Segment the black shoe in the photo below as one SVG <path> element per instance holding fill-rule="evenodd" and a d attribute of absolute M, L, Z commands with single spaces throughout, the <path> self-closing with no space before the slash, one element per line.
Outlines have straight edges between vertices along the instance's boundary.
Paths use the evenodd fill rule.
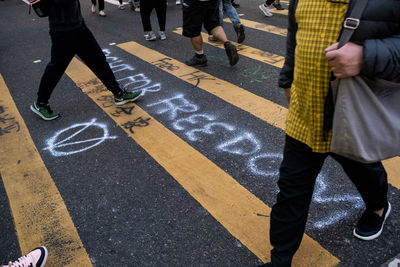
<path fill-rule="evenodd" d="M 281 5 L 280 3 L 273 3 L 272 5 L 278 10 L 284 10 L 284 9 Z"/>
<path fill-rule="evenodd" d="M 185 61 L 185 63 L 189 66 L 207 66 L 207 59 L 205 55 L 204 55 L 200 58 L 199 58 L 195 55 L 190 59 Z"/>
<path fill-rule="evenodd" d="M 227 55 L 228 56 L 230 65 L 232 66 L 236 64 L 238 62 L 239 58 L 236 47 L 231 43 L 228 41 L 224 43 L 225 50 Z"/>
<path fill-rule="evenodd" d="M 240 6 L 240 5 L 236 3 L 232 0 L 231 3 L 234 8 L 239 8 Z"/>
<path fill-rule="evenodd" d="M 238 43 L 242 43 L 243 42 L 245 38 L 244 27 L 243 25 L 239 23 L 234 25 L 234 29 L 237 35 L 237 41 Z"/>
<path fill-rule="evenodd" d="M 363 240 L 371 240 L 377 238 L 382 232 L 385 221 L 391 211 L 391 206 L 389 202 L 388 202 L 384 209 L 382 216 L 380 216 L 374 212 L 366 209 L 358 222 L 356 227 L 353 232 L 355 236 Z"/>

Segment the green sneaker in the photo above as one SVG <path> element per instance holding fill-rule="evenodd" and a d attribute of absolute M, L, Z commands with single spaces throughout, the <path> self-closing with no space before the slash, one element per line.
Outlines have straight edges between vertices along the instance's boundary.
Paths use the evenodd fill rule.
<path fill-rule="evenodd" d="M 122 105 L 129 102 L 132 102 L 138 99 L 140 96 L 142 92 L 140 89 L 139 91 L 131 92 L 123 91 L 121 96 L 115 96 L 114 94 L 114 100 L 116 105 Z"/>
<path fill-rule="evenodd" d="M 30 109 L 44 120 L 49 121 L 49 120 L 53 120 L 59 117 L 59 113 L 51 110 L 49 105 L 48 104 L 45 106 L 38 106 L 36 100 L 30 107 Z"/>

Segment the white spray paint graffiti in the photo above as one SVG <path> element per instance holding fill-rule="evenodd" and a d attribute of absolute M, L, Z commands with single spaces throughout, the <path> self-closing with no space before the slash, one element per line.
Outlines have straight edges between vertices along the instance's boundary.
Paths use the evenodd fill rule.
<path fill-rule="evenodd" d="M 161 90 L 161 84 L 159 83 L 152 84 L 152 80 L 148 78 L 145 74 L 141 73 L 136 74 L 127 76 L 128 77 L 121 78 L 116 80 L 121 83 L 123 88 L 128 91 L 133 91 L 142 90 L 142 97 L 148 92 L 157 92 Z M 129 64 L 123 63 L 124 61 L 117 57 L 111 56 L 111 51 L 108 49 L 103 49 L 103 53 L 104 53 L 112 71 L 115 73 L 123 71 L 134 71 L 136 68 Z M 115 64 L 120 63 L 122 64 Z"/>
<path fill-rule="evenodd" d="M 215 116 L 202 114 L 195 114 L 186 118 L 182 118 L 177 120 L 172 124 L 175 129 L 178 130 L 184 130 L 185 128 L 182 124 L 185 122 L 187 122 L 193 125 L 199 123 L 199 121 L 198 119 L 202 118 L 208 121 L 212 121 L 216 119 Z"/>
<path fill-rule="evenodd" d="M 398 258 L 395 259 L 388 264 L 388 267 L 399 267 L 400 265 L 400 259 L 396 259 Z"/>
<path fill-rule="evenodd" d="M 260 151 L 261 149 L 261 144 L 253 134 L 249 132 L 245 132 L 242 134 L 240 134 L 225 142 L 217 146 L 217 150 L 218 150 L 229 153 L 239 155 L 251 155 Z"/>
<path fill-rule="evenodd" d="M 188 140 L 195 142 L 201 142 L 205 140 L 203 137 L 222 133 L 231 133 L 235 135 L 216 145 L 216 150 L 220 152 L 238 156 L 245 157 L 247 167 L 250 173 L 255 175 L 272 179 L 276 179 L 279 174 L 279 166 L 282 159 L 282 154 L 263 150 L 263 145 L 254 134 L 244 129 L 239 129 L 233 125 L 222 122 L 218 122 L 216 115 L 206 114 L 189 114 L 200 111 L 199 106 L 186 99 L 183 94 L 176 94 L 175 96 L 152 103 L 146 106 L 157 108 L 156 113 L 167 115 L 172 122 L 172 127 L 179 131 L 183 131 Z M 328 187 L 328 181 L 324 175 L 320 174 L 316 182 L 315 191 L 313 197 L 313 201 L 319 204 L 330 204 L 352 203 L 353 212 L 364 204 L 363 203 L 360 196 L 342 193 L 329 196 Z M 143 72 L 118 79 L 118 82 L 122 83 L 124 87 L 129 89 L 129 91 L 142 90 L 142 94 L 158 92 L 163 88 L 160 83 L 153 83 Z M 336 223 L 347 216 L 351 215 L 352 211 L 346 210 L 344 211 L 337 211 L 322 219 L 312 222 L 312 226 L 319 229 L 325 228 Z M 112 52 L 108 49 L 102 49 L 114 73 L 126 70 L 131 71 L 136 69 L 132 66 L 124 63 L 119 58 L 110 56 Z M 190 116 L 183 117 L 186 113 Z"/>
<path fill-rule="evenodd" d="M 186 132 L 186 136 L 187 136 L 189 140 L 194 141 L 199 141 L 200 137 L 198 136 L 201 134 L 213 135 L 212 134 L 216 133 L 214 129 L 213 131 L 213 128 L 223 128 L 227 130 L 228 131 L 234 131 L 235 129 L 234 127 L 228 124 L 219 122 L 211 122 L 213 123 L 209 123 L 203 126 L 203 128 L 193 129 Z"/>
<path fill-rule="evenodd" d="M 214 134 L 215 132 L 212 128 L 216 127 L 217 126 L 223 128 L 224 128 L 228 131 L 234 131 L 235 127 L 225 123 L 215 122 L 211 122 L 213 123 L 208 123 L 203 126 L 203 128 L 199 128 L 190 130 L 185 133 L 189 140 L 194 141 L 202 141 L 202 139 L 198 136 L 202 133 L 203 134 L 211 135 L 209 134 Z M 215 116 L 210 115 L 206 114 L 195 114 L 186 118 L 182 118 L 177 120 L 173 123 L 173 127 L 176 129 L 181 131 L 186 129 L 183 125 L 184 121 L 192 125 L 199 124 L 202 120 L 207 121 L 213 121 L 216 119 Z"/>
<path fill-rule="evenodd" d="M 96 122 L 96 119 L 92 119 L 90 122 L 74 124 L 69 127 L 59 131 L 55 133 L 53 137 L 47 140 L 47 147 L 43 149 L 48 151 L 54 156 L 66 156 L 82 152 L 88 150 L 97 146 L 103 142 L 108 139 L 116 139 L 116 136 L 109 136 L 109 132 L 105 124 Z M 70 140 L 76 137 L 81 133 L 90 127 L 94 127 L 99 129 L 102 131 L 103 135 L 100 137 L 83 140 L 75 141 Z M 76 146 L 83 144 L 88 144 L 88 146 L 74 150 L 67 151 L 63 151 L 61 149 Z M 69 136 L 60 140 L 58 139 L 61 135 L 73 130 L 76 129 L 78 130 Z"/>
<path fill-rule="evenodd" d="M 136 69 L 135 68 L 128 64 L 115 64 L 118 63 L 123 62 L 123 60 L 116 60 L 109 63 L 110 67 L 114 73 L 126 70 L 132 71 Z"/>
<path fill-rule="evenodd" d="M 152 104 L 146 105 L 149 107 L 157 106 L 162 104 L 164 108 L 159 108 L 156 112 L 157 114 L 161 114 L 165 113 L 169 114 L 169 119 L 173 121 L 177 117 L 179 112 L 187 113 L 196 111 L 199 109 L 197 105 L 191 103 L 186 99 L 184 98 L 183 94 L 179 94 L 170 98 L 159 101 Z"/>
<path fill-rule="evenodd" d="M 232 132 L 234 136 L 216 145 L 216 150 L 225 153 L 245 157 L 247 162 L 246 165 L 250 173 L 263 177 L 276 178 L 279 174 L 278 168 L 283 157 L 281 153 L 263 152 L 263 145 L 253 133 L 226 123 L 216 121 L 217 116 L 209 114 L 191 114 L 187 117 L 179 118 L 185 114 L 196 112 L 200 110 L 199 106 L 186 99 L 183 94 L 178 94 L 173 97 L 161 100 L 147 105 L 147 107 L 156 107 L 156 114 L 165 114 L 172 122 L 173 128 L 179 131 L 184 131 L 186 136 L 190 141 L 199 142 L 205 140 L 199 135 L 214 135 L 223 131 L 228 133 Z M 328 196 L 328 183 L 324 175 L 320 174 L 317 180 L 315 192 L 313 198 L 315 202 L 321 204 L 350 202 L 355 209 L 359 208 L 363 205 L 361 198 L 355 195 L 344 194 L 340 195 Z M 312 223 L 312 226 L 319 229 L 325 228 L 338 222 L 342 219 L 351 214 L 351 211 L 345 210 L 343 211 L 334 211 L 331 215 Z"/>
<path fill-rule="evenodd" d="M 274 153 L 265 153 L 257 155 L 256 155 L 250 158 L 248 164 L 249 168 L 251 169 L 253 173 L 261 176 L 270 177 L 275 177 L 279 175 L 279 171 L 277 168 L 273 168 L 280 163 L 283 157 L 282 154 Z M 271 165 L 262 165 L 268 168 L 263 170 L 258 167 L 258 166 L 257 162 L 261 160 L 266 160 L 268 164 L 273 164 Z"/>
<path fill-rule="evenodd" d="M 363 206 L 363 202 L 360 196 L 354 195 L 345 194 L 339 195 L 337 194 L 331 197 L 325 196 L 328 194 L 327 183 L 327 179 L 323 174 L 319 174 L 316 182 L 315 191 L 313 197 L 313 201 L 320 204 L 339 203 L 352 203 L 352 207 L 355 209 L 359 209 Z M 321 220 L 313 223 L 313 226 L 318 229 L 322 229 L 327 227 L 340 221 L 352 213 L 348 210 L 341 210 L 332 213 L 329 217 L 325 218 L 325 220 Z"/>

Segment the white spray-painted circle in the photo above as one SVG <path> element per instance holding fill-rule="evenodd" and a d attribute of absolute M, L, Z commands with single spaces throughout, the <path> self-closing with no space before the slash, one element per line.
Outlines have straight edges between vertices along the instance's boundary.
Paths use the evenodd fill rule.
<path fill-rule="evenodd" d="M 116 136 L 109 136 L 109 132 L 105 124 L 96 122 L 95 118 L 90 121 L 90 122 L 74 124 L 69 127 L 59 131 L 55 133 L 53 137 L 47 140 L 47 147 L 44 149 L 49 151 L 52 155 L 57 157 L 60 156 L 66 156 L 82 152 L 88 150 L 97 146 L 103 142 L 108 139 L 116 139 Z M 71 142 L 67 142 L 90 127 L 97 127 L 103 131 L 103 136 L 95 138 L 88 139 Z M 67 147 L 80 144 L 84 144 L 85 143 L 90 144 L 89 146 L 79 149 L 71 151 L 61 151 L 60 148 Z M 60 135 L 73 129 L 79 129 L 75 133 L 61 140 L 58 140 Z"/>

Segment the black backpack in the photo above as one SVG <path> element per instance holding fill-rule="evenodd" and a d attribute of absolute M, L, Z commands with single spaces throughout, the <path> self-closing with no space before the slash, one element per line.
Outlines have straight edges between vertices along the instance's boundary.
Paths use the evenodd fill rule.
<path fill-rule="evenodd" d="M 30 7 L 29 12 L 30 14 L 30 9 L 32 8 L 39 17 L 45 17 L 49 16 L 52 0 L 30 0 Z"/>

